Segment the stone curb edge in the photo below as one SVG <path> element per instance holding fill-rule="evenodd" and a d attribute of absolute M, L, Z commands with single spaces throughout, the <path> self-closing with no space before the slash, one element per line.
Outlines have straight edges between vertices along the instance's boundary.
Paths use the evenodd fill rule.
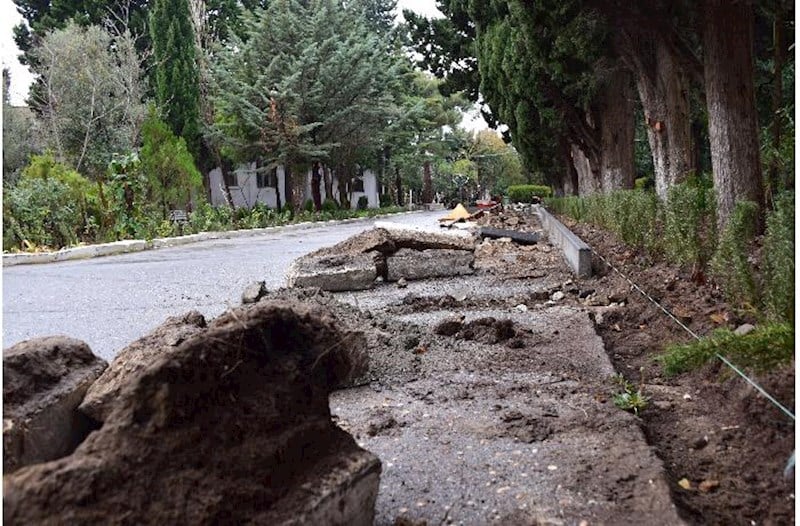
<path fill-rule="evenodd" d="M 535 205 L 533 209 L 534 213 L 538 216 L 543 227 L 551 243 L 560 248 L 567 262 L 577 276 L 581 278 L 586 278 L 590 277 L 592 272 L 591 263 L 591 248 L 568 228 L 541 206 Z"/>
<path fill-rule="evenodd" d="M 3 254 L 2 261 L 2 266 L 7 267 L 19 265 L 49 263 L 108 256 L 142 251 L 146 250 L 180 246 L 204 241 L 251 237 L 278 231 L 286 231 L 299 230 L 320 226 L 371 221 L 383 218 L 420 212 L 418 210 L 409 211 L 390 214 L 382 214 L 370 217 L 336 220 L 305 222 L 295 224 L 253 229 L 211 232 L 204 232 L 183 236 L 163 238 L 156 238 L 150 241 L 142 240 L 127 240 L 108 243 L 67 248 L 52 252 Z"/>

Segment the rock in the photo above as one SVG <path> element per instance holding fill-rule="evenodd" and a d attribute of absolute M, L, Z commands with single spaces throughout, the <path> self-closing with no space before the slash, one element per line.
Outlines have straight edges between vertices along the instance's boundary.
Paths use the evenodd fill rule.
<path fill-rule="evenodd" d="M 607 298 L 610 303 L 619 303 L 626 300 L 628 294 L 627 290 L 619 289 L 609 292 Z"/>
<path fill-rule="evenodd" d="M 692 488 L 692 483 L 687 478 L 683 478 L 678 481 L 678 484 L 682 489 L 687 490 L 691 490 Z"/>
<path fill-rule="evenodd" d="M 701 436 L 694 440 L 691 444 L 691 448 L 696 450 L 700 450 L 707 446 L 709 442 L 709 440 L 707 436 Z"/>
<path fill-rule="evenodd" d="M 660 410 L 668 410 L 672 409 L 673 405 L 670 401 L 660 400 L 658 400 L 653 402 L 653 406 Z"/>
<path fill-rule="evenodd" d="M 551 296 L 551 300 L 556 301 L 560 301 L 564 299 L 565 295 L 562 291 L 557 291 Z"/>
<path fill-rule="evenodd" d="M 355 444 L 353 438 L 332 423 L 328 397 L 332 389 L 365 369 L 363 334 L 346 331 L 327 309 L 294 301 L 263 301 L 229 311 L 166 355 L 160 356 L 131 376 L 111 405 L 104 425 L 88 437 L 69 457 L 24 468 L 4 477 L 4 521 L 14 524 L 94 524 L 98 523 L 169 524 L 253 523 L 258 524 L 373 524 L 381 461 Z"/>
<path fill-rule="evenodd" d="M 27 340 L 3 351 L 3 470 L 6 475 L 24 466 L 54 460 L 70 453 L 95 426 L 91 421 L 77 410 L 91 384 L 99 377 L 108 364 L 94 354 L 84 342 L 70 338 L 57 336 Z"/>
<path fill-rule="evenodd" d="M 528 309 L 527 305 L 523 304 L 519 304 L 515 306 L 514 309 L 519 312 L 523 312 L 523 313 L 528 311 Z"/>
<path fill-rule="evenodd" d="M 365 290 L 372 287 L 378 275 L 377 267 L 382 258 L 379 252 L 374 252 L 351 254 L 347 253 L 327 256 L 309 255 L 299 258 L 292 263 L 287 271 L 286 278 L 288 287 L 316 287 L 323 290 L 332 291 Z"/>
<path fill-rule="evenodd" d="M 397 288 L 398 288 L 402 289 L 407 287 L 407 282 L 405 278 L 401 278 L 396 282 Z"/>
<path fill-rule="evenodd" d="M 191 311 L 181 316 L 169 317 L 165 322 L 150 333 L 135 341 L 120 351 L 110 365 L 91 386 L 80 406 L 80 410 L 100 422 L 104 422 L 110 411 L 110 405 L 117 398 L 130 380 L 148 368 L 154 361 L 175 351 L 179 345 L 208 327 L 204 317 L 199 311 Z"/>
<path fill-rule="evenodd" d="M 402 278 L 409 280 L 417 280 L 438 277 L 443 277 L 465 275 L 474 273 L 472 266 L 474 259 L 474 255 L 471 251 L 461 250 L 430 249 L 421 251 L 409 249 L 402 249 L 393 255 L 386 258 L 387 274 L 387 281 L 396 281 Z"/>
<path fill-rule="evenodd" d="M 750 324 L 745 324 L 741 325 L 735 329 L 734 334 L 738 336 L 743 336 L 755 330 L 755 326 L 754 326 Z"/>
<path fill-rule="evenodd" d="M 380 221 L 375 223 L 376 228 L 385 230 L 398 250 L 403 248 L 421 251 L 432 249 L 473 251 L 475 247 L 475 240 L 469 232 L 448 230 L 446 232 L 412 228 L 401 224 Z"/>
<path fill-rule="evenodd" d="M 260 299 L 267 293 L 266 287 L 264 281 L 260 281 L 249 284 L 245 289 L 242 294 L 242 304 L 256 303 Z"/>

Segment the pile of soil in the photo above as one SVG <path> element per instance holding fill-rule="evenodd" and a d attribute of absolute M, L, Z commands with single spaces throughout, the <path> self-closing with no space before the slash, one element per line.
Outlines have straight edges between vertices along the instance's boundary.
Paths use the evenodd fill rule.
<path fill-rule="evenodd" d="M 665 377 L 657 358 L 669 343 L 688 342 L 692 337 L 593 254 L 593 278 L 582 283 L 582 287 L 593 288 L 597 296 L 618 294 L 619 290 L 628 290 L 622 305 L 606 309 L 602 316 L 596 316 L 598 330 L 616 369 L 635 385 L 642 383 L 651 402 L 641 414 L 643 430 L 667 468 L 674 500 L 687 522 L 698 524 L 791 524 L 795 515 L 794 478 L 784 476 L 784 469 L 795 446 L 794 426 L 791 420 L 718 360 L 699 370 L 674 377 Z M 720 291 L 710 283 L 696 283 L 690 270 L 652 260 L 622 243 L 611 232 L 561 219 L 597 252 L 674 314 L 696 334 L 703 336 L 720 327 L 736 328 L 739 324 L 756 322 L 751 317 L 739 314 L 725 302 Z M 756 381 L 788 408 L 793 408 L 795 397 L 794 365 L 754 377 Z"/>

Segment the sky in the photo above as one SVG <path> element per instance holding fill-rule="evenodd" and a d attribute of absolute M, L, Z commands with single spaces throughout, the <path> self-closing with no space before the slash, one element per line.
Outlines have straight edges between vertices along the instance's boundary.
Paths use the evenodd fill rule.
<path fill-rule="evenodd" d="M 30 85 L 33 81 L 33 77 L 28 68 L 20 64 L 17 58 L 19 51 L 13 39 L 13 27 L 23 21 L 12 0 L 0 0 L 0 54 L 2 58 L 2 67 L 9 68 L 11 75 L 10 99 L 12 105 L 23 105 Z M 441 17 L 442 15 L 435 6 L 435 0 L 398 0 L 398 16 L 401 16 L 402 10 L 407 9 L 414 11 L 428 17 Z M 461 126 L 469 130 L 477 130 L 487 128 L 486 124 L 480 116 L 479 111 L 476 109 L 466 114 Z"/>

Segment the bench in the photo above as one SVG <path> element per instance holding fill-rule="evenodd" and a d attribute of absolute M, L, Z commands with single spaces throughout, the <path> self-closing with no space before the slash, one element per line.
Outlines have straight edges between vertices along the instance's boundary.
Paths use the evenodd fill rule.
<path fill-rule="evenodd" d="M 169 214 L 169 220 L 174 223 L 188 223 L 188 216 L 185 210 L 171 210 Z"/>

